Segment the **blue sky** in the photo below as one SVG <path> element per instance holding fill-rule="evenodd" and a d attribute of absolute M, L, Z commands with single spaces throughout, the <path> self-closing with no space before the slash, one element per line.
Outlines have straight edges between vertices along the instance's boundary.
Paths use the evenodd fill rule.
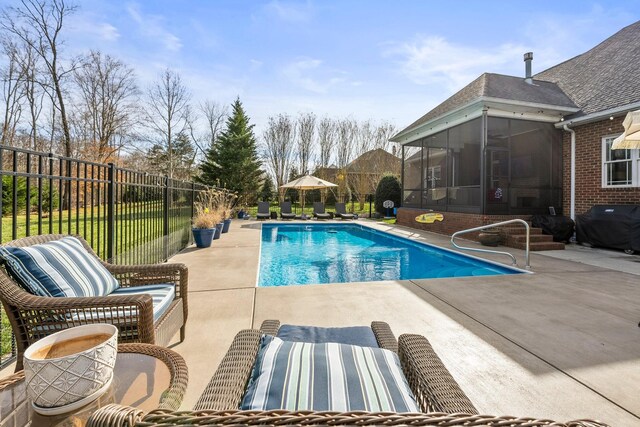
<path fill-rule="evenodd" d="M 313 111 L 320 115 L 345 116 L 361 119 L 390 120 L 401 129 L 485 71 L 516 75 L 524 73 L 523 52 L 534 51 L 533 69 L 537 72 L 589 49 L 623 27 L 640 19 L 640 0 L 595 2 L 585 1 L 378 1 L 352 0 L 280 1 L 207 0 L 191 1 L 149 1 L 85 0 L 69 25 L 66 37 L 68 54 L 76 54 L 94 47 L 118 57 L 134 67 L 143 87 L 155 78 L 162 69 L 169 67 L 180 72 L 196 100 L 211 99 L 227 104 L 239 95 L 259 131 L 269 115 Z"/>

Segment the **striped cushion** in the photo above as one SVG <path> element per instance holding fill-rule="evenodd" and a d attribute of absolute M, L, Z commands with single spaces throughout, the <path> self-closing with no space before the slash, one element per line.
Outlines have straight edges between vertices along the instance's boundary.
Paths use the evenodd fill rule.
<path fill-rule="evenodd" d="M 154 321 L 157 321 L 167 310 L 175 298 L 175 286 L 172 284 L 155 284 L 151 285 L 144 285 L 132 287 L 121 287 L 114 291 L 110 296 L 120 295 L 151 294 L 153 301 L 153 305 Z"/>
<path fill-rule="evenodd" d="M 247 410 L 265 410 L 282 409 L 295 411 L 300 410 L 329 411 L 361 411 L 419 412 L 419 408 L 402 372 L 397 354 L 384 349 L 333 343 L 313 343 L 284 341 L 279 338 L 265 335 L 262 338 L 253 373 L 240 409 Z"/>
<path fill-rule="evenodd" d="M 68 236 L 58 240 L 27 247 L 18 247 L 4 246 L 0 247 L 0 257 L 5 263 L 9 274 L 26 290 L 34 295 L 51 297 L 88 297 L 108 295 L 119 287 L 118 283 L 108 270 L 94 257 L 88 253 L 80 241 L 76 237 Z"/>

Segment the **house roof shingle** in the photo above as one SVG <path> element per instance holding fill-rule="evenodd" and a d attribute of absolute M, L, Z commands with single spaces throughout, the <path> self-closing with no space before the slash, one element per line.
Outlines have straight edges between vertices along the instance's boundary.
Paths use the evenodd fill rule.
<path fill-rule="evenodd" d="M 568 117 L 577 117 L 634 103 L 640 101 L 640 32 L 640 20 L 622 29 L 598 45 L 584 53 L 539 73 L 534 76 L 533 85 L 527 84 L 523 78 L 490 73 L 483 74 L 459 91 L 400 132 L 396 136 L 404 133 L 473 101 L 483 96 L 508 100 L 547 104 L 562 107 L 580 108 L 580 111 Z"/>
<path fill-rule="evenodd" d="M 535 75 L 534 78 L 556 83 L 582 110 L 573 117 L 606 110 L 640 101 L 640 21 L 624 28 L 598 45 L 584 53 Z"/>
<path fill-rule="evenodd" d="M 551 105 L 563 107 L 576 108 L 576 106 L 566 94 L 554 82 L 533 80 L 533 84 L 526 83 L 524 78 L 492 73 L 484 73 L 465 87 L 407 127 L 401 133 L 423 124 L 481 97 L 486 97 L 502 99 L 509 101 L 517 101 Z"/>

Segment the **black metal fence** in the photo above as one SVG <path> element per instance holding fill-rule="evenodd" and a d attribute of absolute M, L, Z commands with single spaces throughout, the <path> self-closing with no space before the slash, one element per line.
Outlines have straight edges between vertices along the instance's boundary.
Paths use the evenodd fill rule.
<path fill-rule="evenodd" d="M 198 192 L 208 188 L 199 184 L 117 167 L 113 164 L 103 164 L 11 147 L 0 146 L 0 208 L 2 215 L 0 222 L 0 243 L 31 235 L 56 233 L 82 235 L 102 259 L 118 264 L 138 264 L 162 262 L 186 247 L 191 241 L 190 223 L 194 212 L 194 201 Z M 11 329 L 2 307 L 0 309 L 0 367 L 10 363 L 15 354 Z"/>

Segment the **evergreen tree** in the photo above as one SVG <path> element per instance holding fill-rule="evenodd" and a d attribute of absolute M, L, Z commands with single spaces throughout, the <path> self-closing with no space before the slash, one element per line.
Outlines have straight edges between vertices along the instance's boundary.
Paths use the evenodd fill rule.
<path fill-rule="evenodd" d="M 241 203 L 250 203 L 258 194 L 261 174 L 261 163 L 258 158 L 256 139 L 253 130 L 254 125 L 249 124 L 249 120 L 238 97 L 232 106 L 232 112 L 226 121 L 225 128 L 221 133 L 208 151 L 205 159 L 200 168 L 202 173 L 198 178 L 199 182 L 207 185 L 224 187 L 238 193 Z"/>
<path fill-rule="evenodd" d="M 270 176 L 268 174 L 265 178 L 260 194 L 260 199 L 263 201 L 271 201 L 272 198 L 274 193 L 273 182 Z"/>
<path fill-rule="evenodd" d="M 172 146 L 172 171 L 169 170 L 169 154 L 167 148 L 159 144 L 154 144 L 147 154 L 148 161 L 152 169 L 164 175 L 169 175 L 170 171 L 174 178 L 187 180 L 192 178 L 193 170 L 195 151 L 188 137 L 185 133 L 180 133 L 173 139 Z"/>

